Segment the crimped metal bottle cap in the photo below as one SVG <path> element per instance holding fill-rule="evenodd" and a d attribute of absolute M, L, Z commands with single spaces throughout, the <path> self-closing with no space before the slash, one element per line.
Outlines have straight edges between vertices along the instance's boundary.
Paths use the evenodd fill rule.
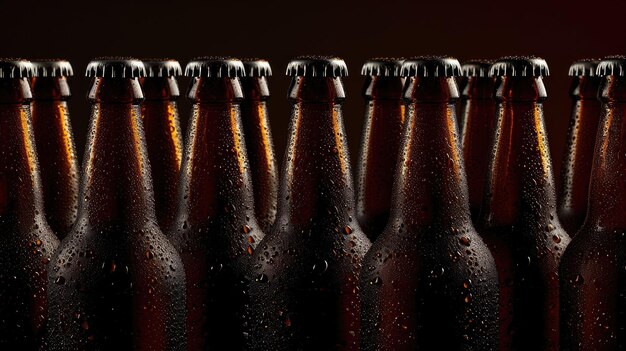
<path fill-rule="evenodd" d="M 117 57 L 104 57 L 92 60 L 88 65 L 86 71 L 86 77 L 93 77 L 116 78 L 137 78 L 146 76 L 146 72 L 145 67 L 142 61 L 133 58 Z"/>
<path fill-rule="evenodd" d="M 185 76 L 194 77 L 215 77 L 220 78 L 231 77 L 245 77 L 245 73 L 244 66 L 241 60 L 231 57 L 197 57 L 186 65 Z"/>
<path fill-rule="evenodd" d="M 246 77 L 265 77 L 272 76 L 272 70 L 270 64 L 267 60 L 263 59 L 255 58 L 244 58 L 242 60 L 244 67 Z"/>
<path fill-rule="evenodd" d="M 605 58 L 600 61 L 596 70 L 596 76 L 619 76 L 621 77 L 626 76 L 626 56 L 610 56 Z"/>
<path fill-rule="evenodd" d="M 142 61 L 144 64 L 146 71 L 146 77 L 174 77 L 182 75 L 182 69 L 180 64 L 177 60 L 171 59 L 160 59 L 143 59 Z"/>
<path fill-rule="evenodd" d="M 73 76 L 73 69 L 69 61 L 62 59 L 37 59 L 31 61 L 33 65 L 34 71 L 34 76 L 39 77 L 64 77 Z"/>
<path fill-rule="evenodd" d="M 538 77 L 549 76 L 549 69 L 545 60 L 541 58 L 532 56 L 528 57 L 524 56 L 511 56 L 509 57 L 504 57 L 497 60 L 490 68 L 490 76 L 500 76 L 523 77 Z"/>
<path fill-rule="evenodd" d="M 373 58 L 366 61 L 362 66 L 361 75 L 366 76 L 375 76 L 396 77 L 400 77 L 400 73 L 404 58 Z"/>
<path fill-rule="evenodd" d="M 287 67 L 286 74 L 287 76 L 324 77 L 344 77 L 348 75 L 348 70 L 344 60 L 340 58 L 332 56 L 302 56 L 294 58 L 290 61 Z"/>
<path fill-rule="evenodd" d="M 405 60 L 401 69 L 401 76 L 408 77 L 456 77 L 461 75 L 461 67 L 459 61 L 455 58 L 444 56 L 419 56 L 421 57 L 416 57 Z"/>
<path fill-rule="evenodd" d="M 31 78 L 34 74 L 34 68 L 31 62 L 27 60 L 23 59 L 15 58 L 0 58 L 0 78 Z"/>
<path fill-rule="evenodd" d="M 490 77 L 489 72 L 490 68 L 493 63 L 493 60 L 485 60 L 479 59 L 481 60 L 470 60 L 461 64 L 462 76 L 467 77 Z"/>

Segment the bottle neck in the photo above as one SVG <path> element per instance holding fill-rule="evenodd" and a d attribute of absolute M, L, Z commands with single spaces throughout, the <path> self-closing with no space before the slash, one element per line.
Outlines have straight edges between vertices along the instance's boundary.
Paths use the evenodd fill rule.
<path fill-rule="evenodd" d="M 144 78 L 140 78 L 140 82 L 143 90 L 144 101 L 172 101 L 177 100 L 180 94 L 178 84 L 175 77 L 148 77 Z"/>
<path fill-rule="evenodd" d="M 471 223 L 465 175 L 463 167 L 463 158 L 458 144 L 455 108 L 455 100 L 459 97 L 454 78 L 411 78 L 405 90 L 405 97 L 408 101 L 402 149 L 397 170 L 391 217 L 407 226 L 451 226 L 459 228 Z"/>
<path fill-rule="evenodd" d="M 41 101 L 67 101 L 71 96 L 70 89 L 66 77 L 35 77 L 31 79 L 31 87 L 34 102 Z"/>
<path fill-rule="evenodd" d="M 363 97 L 367 100 L 402 100 L 402 94 L 405 81 L 404 77 L 369 76 L 368 76 L 366 75 L 362 93 Z"/>
<path fill-rule="evenodd" d="M 342 113 L 342 102 L 345 95 L 340 78 L 308 77 L 295 77 L 292 81 L 290 91 L 291 116 L 290 135 L 283 168 L 278 212 L 282 220 L 294 225 L 305 226 L 311 223 L 318 224 L 334 219 L 330 226 L 347 223 L 350 218 L 354 218 L 354 197 L 351 172 Z"/>
<path fill-rule="evenodd" d="M 503 77 L 496 94 L 498 102 L 496 131 L 487 187 L 485 191 L 482 214 L 482 224 L 487 227 L 520 225 L 533 226 L 556 217 L 556 204 L 553 175 L 544 121 L 542 102 L 547 95 L 541 78 L 525 77 Z"/>
<path fill-rule="evenodd" d="M 179 213 L 194 223 L 211 220 L 219 216 L 254 217 L 253 209 L 249 204 L 253 204 L 253 199 L 248 157 L 242 130 L 240 104 L 242 99 L 241 86 L 238 78 L 203 78 L 195 80 L 191 89 L 194 93 L 189 95 L 194 101 L 191 120 L 188 128 L 189 132 L 179 190 Z M 203 91 L 207 89 L 218 91 Z"/>
<path fill-rule="evenodd" d="M 585 224 L 608 229 L 626 229 L 626 219 L 624 215 L 626 208 L 626 178 L 623 176 L 626 172 L 626 137 L 626 78 L 610 76 L 603 79 L 600 90 L 602 102 L 600 124 L 596 143 L 591 176 L 587 217 Z"/>
<path fill-rule="evenodd" d="M 495 78 L 491 77 L 469 77 L 465 86 L 462 93 L 463 97 L 470 100 L 494 100 L 494 92 Z"/>
<path fill-rule="evenodd" d="M 246 101 L 266 101 L 270 99 L 270 94 L 266 77 L 246 77 L 241 79 L 241 84 L 242 88 Z"/>
<path fill-rule="evenodd" d="M 97 78 L 90 92 L 91 110 L 91 123 L 88 144 L 84 160 L 81 193 L 79 200 L 79 219 L 85 219 L 93 225 L 105 225 L 142 226 L 155 220 L 153 192 L 140 109 L 138 104 L 143 98 L 138 79 Z"/>
<path fill-rule="evenodd" d="M 38 219 L 43 220 L 43 208 L 41 183 L 31 124 L 30 107 L 26 104 L 20 103 L 6 104 L 0 104 L 0 156 L 0 220 L 5 223 L 10 222 L 19 225 L 23 225 L 29 229 Z M 1 82 L 7 79 L 0 79 Z"/>
<path fill-rule="evenodd" d="M 583 76 L 579 77 L 573 77 L 569 92 L 570 96 L 574 101 L 581 100 L 589 100 L 598 101 L 599 97 L 599 90 L 601 78 L 599 77 L 590 77 Z"/>

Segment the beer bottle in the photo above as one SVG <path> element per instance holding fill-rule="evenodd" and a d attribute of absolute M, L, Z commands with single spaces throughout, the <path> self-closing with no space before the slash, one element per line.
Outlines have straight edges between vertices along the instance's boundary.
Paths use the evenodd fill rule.
<path fill-rule="evenodd" d="M 51 350 L 185 350 L 185 281 L 182 263 L 174 248 L 160 230 L 155 216 L 152 186 L 139 104 L 144 97 L 138 79 L 145 75 L 144 64 L 138 60 L 122 58 L 102 58 L 89 62 L 86 75 L 94 78 L 88 97 L 91 104 L 91 125 L 85 154 L 81 181 L 77 221 L 56 252 L 49 278 L 50 318 L 49 338 Z"/>
<path fill-rule="evenodd" d="M 245 77 L 240 78 L 244 96 L 244 100 L 241 104 L 241 115 L 244 137 L 250 165 L 250 172 L 253 185 L 255 212 L 261 230 L 265 233 L 269 232 L 276 218 L 276 211 L 278 191 L 278 176 L 272 136 L 268 118 L 267 102 L 270 96 L 267 79 L 272 73 L 269 62 L 262 59 L 244 59 Z"/>
<path fill-rule="evenodd" d="M 283 165 L 277 219 L 271 232 L 260 245 L 253 257 L 254 266 L 250 277 L 249 350 L 358 350 L 360 323 L 360 304 L 358 296 L 358 279 L 362 258 L 371 244 L 358 225 L 355 216 L 354 192 L 342 114 L 342 104 L 345 98 L 342 79 L 348 73 L 344 60 L 334 57 L 303 56 L 290 61 L 286 74 L 292 78 L 288 96 L 291 109 L 291 121 L 288 145 Z"/>
<path fill-rule="evenodd" d="M 572 78 L 572 83 L 570 89 L 570 96 L 572 100 L 572 112 L 568 131 L 566 151 L 564 155 L 559 196 L 559 218 L 564 228 L 571 236 L 575 235 L 582 224 L 587 213 L 589 182 L 595 142 L 599 124 L 601 103 L 598 98 L 598 92 L 601 78 L 595 75 L 598 61 L 594 60 L 581 60 L 573 63 L 570 67 L 569 74 Z"/>
<path fill-rule="evenodd" d="M 543 102 L 547 96 L 542 78 L 549 74 L 546 62 L 541 58 L 511 57 L 498 60 L 490 69 L 490 74 L 498 79 L 496 91 L 497 105 L 496 133 L 493 140 L 492 155 L 478 228 L 484 240 L 492 251 L 498 270 L 500 293 L 500 350 L 557 350 L 559 345 L 559 290 L 558 267 L 562 253 L 570 240 L 568 235 L 562 228 L 558 220 L 552 168 L 543 115 Z"/>
<path fill-rule="evenodd" d="M 468 78 L 461 73 L 461 75 L 455 78 L 457 85 L 457 89 L 459 92 L 460 97 L 456 100 L 455 106 L 457 118 L 457 126 L 458 130 L 462 132 L 463 127 L 465 123 L 464 119 L 464 115 L 462 112 L 465 108 L 467 101 L 467 97 L 462 94 L 468 82 Z M 463 63 L 462 66 L 463 68 Z"/>
<path fill-rule="evenodd" d="M 65 60 L 41 60 L 33 62 L 36 76 L 31 79 L 33 99 L 31 103 L 32 123 L 40 169 L 45 211 L 47 220 L 50 226 L 61 240 L 69 232 L 76 219 L 79 183 L 78 174 L 78 163 L 67 103 L 71 95 L 67 77 L 74 75 L 71 64 Z"/>
<path fill-rule="evenodd" d="M 147 76 L 140 79 L 144 95 L 144 100 L 141 107 L 148 157 L 151 167 L 151 172 L 154 191 L 156 216 L 160 227 L 165 231 L 169 228 L 175 215 L 177 186 L 182 160 L 182 137 L 176 100 L 179 96 L 179 90 L 176 76 L 183 74 L 178 61 L 169 59 L 152 59 L 143 61 Z"/>
<path fill-rule="evenodd" d="M 498 283 L 495 263 L 488 249 L 475 230 L 471 221 L 462 154 L 458 143 L 455 110 L 455 101 L 459 96 L 454 77 L 459 75 L 461 67 L 456 59 L 448 57 L 417 57 L 404 61 L 401 74 L 407 78 L 404 94 L 407 104 L 406 118 L 389 222 L 364 259 L 361 280 L 361 289 L 363 305 L 362 350 L 495 350 L 498 344 Z"/>
<path fill-rule="evenodd" d="M 247 301 L 245 274 L 255 248 L 264 235 L 255 219 L 253 189 L 241 123 L 240 105 L 243 97 L 240 79 L 245 73 L 241 60 L 225 57 L 196 58 L 188 64 L 184 74 L 192 78 L 188 96 L 193 105 L 189 124 L 185 154 L 179 187 L 177 216 L 171 233 L 172 241 L 180 253 L 187 272 L 187 310 L 188 350 L 242 350 L 244 341 L 244 307 Z"/>
<path fill-rule="evenodd" d="M 47 319 L 47 268 L 52 254 L 58 244 L 58 240 L 47 223 L 45 216 L 41 184 L 31 122 L 30 105 L 32 95 L 28 80 L 33 75 L 34 69 L 30 62 L 17 59 L 0 59 L 0 234 L 2 238 L 0 242 L 0 350 L 45 350 L 44 338 Z"/>
<path fill-rule="evenodd" d="M 400 146 L 402 129 L 404 121 L 404 103 L 402 97 L 404 78 L 400 76 L 400 70 L 403 59 L 377 58 L 366 61 L 362 68 L 362 75 L 366 77 L 362 94 L 365 100 L 365 122 L 361 144 L 361 152 L 358 164 L 357 193 L 357 213 L 359 224 L 370 240 L 374 241 L 383 230 L 389 217 L 393 182 L 395 178 L 396 163 Z"/>
<path fill-rule="evenodd" d="M 626 136 L 626 57 L 610 57 L 599 62 L 596 73 L 601 79 L 599 94 L 601 101 L 601 118 L 594 151 L 589 187 L 589 199 L 586 219 L 564 254 L 561 264 L 561 350 L 622 350 L 626 345 L 626 320 L 624 316 L 626 309 L 626 218 Z"/>
<path fill-rule="evenodd" d="M 468 81 L 462 92 L 463 102 L 461 114 L 464 123 L 461 127 L 461 142 L 467 176 L 469 195 L 470 210 L 473 220 L 477 220 L 482 202 L 483 190 L 488 171 L 491 152 L 492 140 L 496 122 L 496 103 L 493 96 L 494 88 L 494 78 L 489 75 L 489 69 L 492 62 L 484 60 L 473 60 L 462 65 L 462 73 Z"/>

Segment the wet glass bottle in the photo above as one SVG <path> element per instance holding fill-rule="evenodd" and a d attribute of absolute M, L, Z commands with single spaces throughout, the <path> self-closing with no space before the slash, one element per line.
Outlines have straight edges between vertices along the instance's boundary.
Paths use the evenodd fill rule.
<path fill-rule="evenodd" d="M 563 161 L 559 197 L 559 218 L 564 228 L 573 237 L 582 225 L 587 213 L 587 209 L 589 186 L 589 179 L 591 171 L 594 149 L 599 124 L 601 105 L 598 94 L 601 79 L 595 73 L 599 61 L 593 60 L 581 60 L 573 63 L 570 67 L 569 74 L 572 78 L 572 83 L 570 89 L 570 96 L 572 100 L 572 111 L 569 123 L 566 148 Z"/>
<path fill-rule="evenodd" d="M 255 248 L 264 235 L 255 219 L 253 189 L 242 126 L 240 106 L 243 97 L 240 79 L 245 73 L 241 60 L 225 57 L 196 58 L 187 65 L 185 74 L 192 78 L 188 96 L 193 105 L 189 125 L 182 171 L 179 186 L 177 216 L 170 235 L 183 260 L 187 274 L 187 310 L 188 350 L 242 350 L 244 342 L 244 326 L 243 311 L 247 300 L 245 274 Z"/>
<path fill-rule="evenodd" d="M 155 214 L 153 194 L 139 103 L 144 99 L 138 78 L 146 75 L 142 61 L 123 58 L 102 58 L 89 62 L 86 75 L 94 78 L 88 97 L 91 104 L 91 123 L 82 171 L 77 221 L 58 249 L 52 261 L 49 278 L 50 324 L 48 336 L 51 350 L 65 351 L 82 350 L 185 350 L 185 282 L 183 266 L 180 257 L 158 226 Z"/>
<path fill-rule="evenodd" d="M 476 227 L 491 250 L 498 268 L 500 291 L 500 350 L 559 350 L 559 289 L 558 266 L 563 252 L 570 240 L 569 236 L 562 228 L 557 217 L 556 200 L 552 167 L 544 122 L 543 102 L 547 96 L 543 80 L 548 74 L 548 65 L 541 58 L 512 57 L 499 59 L 491 68 L 490 74 L 498 79 L 496 91 L 497 105 L 497 118 L 492 155 L 481 213 Z"/>
<path fill-rule="evenodd" d="M 389 216 L 391 201 L 393 182 L 395 178 L 396 165 L 402 136 L 405 109 L 402 93 L 405 78 L 400 77 L 400 70 L 403 59 L 381 58 L 367 60 L 362 68 L 362 75 L 366 77 L 362 94 L 365 100 L 365 122 L 361 144 L 361 150 L 358 165 L 358 172 L 356 198 L 357 202 L 357 215 L 359 223 L 370 240 L 374 241 L 386 226 Z"/>
<path fill-rule="evenodd" d="M 0 59 L 0 234 L 1 238 L 0 243 L 0 350 L 46 350 L 44 338 L 46 329 L 48 307 L 47 288 L 47 269 L 53 252 L 59 243 L 45 217 L 42 188 L 31 123 L 30 104 L 32 95 L 28 79 L 33 76 L 34 68 L 29 61 L 14 59 Z"/>
<path fill-rule="evenodd" d="M 492 140 L 496 123 L 496 102 L 494 96 L 494 78 L 489 75 L 489 69 L 492 62 L 484 60 L 475 60 L 462 64 L 462 73 L 466 78 L 466 84 L 462 92 L 463 102 L 461 113 L 463 122 L 461 129 L 461 143 L 465 164 L 468 185 L 470 209 L 473 221 L 478 217 L 482 203 L 483 190 L 488 171 L 491 154 Z"/>
<path fill-rule="evenodd" d="M 67 60 L 39 60 L 33 62 L 36 76 L 31 79 L 31 86 L 33 97 L 31 104 L 32 123 L 40 169 L 46 217 L 50 226 L 60 239 L 64 238 L 71 228 L 76 218 L 79 185 L 78 162 L 67 102 L 72 95 L 66 78 L 73 75 L 72 65 Z"/>
<path fill-rule="evenodd" d="M 358 350 L 360 323 L 360 304 L 358 296 L 358 279 L 362 258 L 371 244 L 359 227 L 355 218 L 354 191 L 343 121 L 342 104 L 345 98 L 342 79 L 348 73 L 344 60 L 332 57 L 301 57 L 290 61 L 286 74 L 292 77 L 289 93 L 291 116 L 289 139 L 282 170 L 277 219 L 271 232 L 259 245 L 253 257 L 254 268 L 251 272 L 249 317 L 250 329 L 249 350 Z"/>
<path fill-rule="evenodd" d="M 596 73 L 601 77 L 599 96 L 602 100 L 600 123 L 596 141 L 590 178 L 588 210 L 584 223 L 566 250 L 561 263 L 561 350 L 623 350 L 626 346 L 626 159 L 626 66 L 626 57 L 610 57 L 599 62 Z"/>
<path fill-rule="evenodd" d="M 268 115 L 267 103 L 270 97 L 267 78 L 272 75 L 271 67 L 268 61 L 261 59 L 243 59 L 245 77 L 241 78 L 244 99 L 241 104 L 241 117 L 253 186 L 256 218 L 264 234 L 269 232 L 276 218 L 276 213 L 278 190 L 278 174 L 272 136 Z"/>
<path fill-rule="evenodd" d="M 144 96 L 144 100 L 141 105 L 141 109 L 149 161 L 151 166 L 151 173 L 154 192 L 156 216 L 159 224 L 163 231 L 167 231 L 175 216 L 177 187 L 182 163 L 182 136 L 179 119 L 177 100 L 180 94 L 176 77 L 181 75 L 182 71 L 178 61 L 170 59 L 152 59 L 143 61 L 146 71 L 146 77 L 140 79 Z"/>
<path fill-rule="evenodd" d="M 363 309 L 362 350 L 495 350 L 498 344 L 498 282 L 495 264 L 490 252 L 473 227 L 470 216 L 462 153 L 459 147 L 455 114 L 455 101 L 459 96 L 454 77 L 460 75 L 460 65 L 456 59 L 445 57 L 420 57 L 406 60 L 402 67 L 402 75 L 408 78 L 403 92 L 407 103 L 406 118 L 389 222 L 364 259 L 361 281 Z"/>

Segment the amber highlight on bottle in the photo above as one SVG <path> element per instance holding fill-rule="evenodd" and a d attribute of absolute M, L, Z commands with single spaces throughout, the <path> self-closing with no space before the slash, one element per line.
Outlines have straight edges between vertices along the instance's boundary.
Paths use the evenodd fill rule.
<path fill-rule="evenodd" d="M 485 60 L 473 60 L 462 64 L 462 74 L 466 79 L 466 83 L 462 91 L 463 101 L 461 112 L 463 124 L 461 126 L 461 143 L 467 176 L 470 208 L 472 219 L 476 220 L 481 209 L 484 186 L 488 171 L 491 154 L 492 141 L 496 124 L 496 103 L 494 95 L 494 86 L 495 78 L 489 75 L 489 69 L 492 62 Z"/>
<path fill-rule="evenodd" d="M 142 61 L 122 58 L 102 58 L 89 62 L 86 75 L 94 80 L 88 96 L 91 104 L 91 123 L 81 179 L 78 215 L 76 223 L 57 251 L 52 261 L 48 285 L 50 302 L 49 351 L 96 350 L 185 350 L 185 282 L 183 266 L 180 257 L 157 225 L 150 173 L 139 103 L 144 99 L 138 78 L 146 75 Z"/>
<path fill-rule="evenodd" d="M 241 106 L 241 117 L 253 185 L 255 210 L 257 221 L 264 233 L 269 233 L 276 217 L 278 190 L 278 173 L 267 106 L 270 95 L 267 77 L 272 75 L 270 64 L 267 60 L 250 58 L 243 60 L 245 72 L 245 77 L 240 78 L 244 97 Z"/>
<path fill-rule="evenodd" d="M 400 77 L 400 70 L 403 59 L 381 58 L 367 60 L 362 67 L 362 74 L 365 78 L 362 94 L 365 100 L 365 122 L 363 130 L 358 168 L 356 199 L 357 203 L 357 215 L 359 223 L 370 240 L 374 241 L 386 226 L 390 210 L 393 184 L 395 177 L 396 165 L 401 142 L 405 110 L 402 94 L 405 78 Z"/>
<path fill-rule="evenodd" d="M 31 86 L 33 97 L 31 104 L 32 121 L 41 176 L 46 217 L 50 226 L 60 239 L 64 238 L 70 230 L 76 219 L 79 185 L 78 162 L 67 102 L 71 96 L 67 78 L 73 75 L 72 65 L 67 60 L 38 60 L 33 62 L 35 73 L 31 81 Z"/>
<path fill-rule="evenodd" d="M 33 76 L 34 68 L 30 62 L 17 59 L 0 59 L 0 233 L 2 237 L 0 241 L 0 350 L 46 350 L 45 336 L 48 319 L 47 271 L 51 257 L 58 244 L 58 240 L 49 226 L 45 217 L 42 186 L 32 129 L 30 107 L 32 95 L 28 79 Z"/>
<path fill-rule="evenodd" d="M 360 329 L 360 304 L 358 294 L 358 279 L 362 259 L 371 244 L 356 222 L 354 191 L 343 121 L 342 104 L 345 98 L 342 79 L 347 73 L 345 62 L 338 57 L 306 57 L 295 58 L 288 64 L 287 75 L 292 77 L 289 93 L 291 120 L 288 145 L 282 169 L 277 219 L 271 232 L 259 245 L 253 257 L 254 267 L 250 274 L 249 339 L 248 350 L 345 350 L 355 351 L 359 349 Z"/>
<path fill-rule="evenodd" d="M 180 126 L 177 101 L 180 94 L 176 77 L 181 75 L 182 71 L 178 61 L 170 59 L 147 59 L 143 61 L 146 71 L 146 77 L 140 79 L 144 95 L 144 100 L 141 105 L 141 109 L 154 192 L 156 214 L 159 225 L 164 232 L 168 230 L 174 218 L 176 209 L 176 197 L 182 161 L 182 134 Z"/>
<path fill-rule="evenodd" d="M 241 118 L 240 105 L 243 97 L 240 79 L 245 73 L 241 60 L 225 57 L 196 58 L 187 65 L 185 74 L 192 78 L 188 96 L 192 104 L 182 171 L 179 186 L 177 215 L 170 235 L 183 260 L 187 274 L 187 312 L 188 350 L 242 350 L 244 346 L 244 309 L 247 299 L 245 275 L 255 249 L 264 235 L 255 217 L 253 191 Z"/>
<path fill-rule="evenodd" d="M 569 236 L 562 228 L 558 220 L 552 167 L 544 122 L 543 103 L 547 96 L 543 80 L 548 74 L 548 65 L 541 58 L 510 57 L 500 59 L 491 67 L 490 74 L 498 79 L 496 90 L 497 106 L 496 134 L 493 141 L 492 154 L 481 214 L 478 220 L 477 229 L 491 250 L 498 269 L 500 292 L 500 350 L 559 350 L 559 285 L 558 266 L 563 252 L 570 240 Z"/>
<path fill-rule="evenodd" d="M 447 57 L 419 57 L 406 60 L 402 67 L 402 75 L 408 77 L 403 95 L 407 102 L 406 125 L 404 130 L 389 223 L 364 259 L 361 282 L 362 304 L 362 350 L 495 350 L 498 344 L 498 283 L 495 263 L 487 247 L 476 232 L 471 221 L 462 155 L 458 141 L 455 111 L 455 102 L 459 95 L 454 77 L 460 75 L 460 65 L 456 59 Z"/>
<path fill-rule="evenodd" d="M 626 305 L 626 233 L 626 136 L 626 56 L 604 58 L 598 65 L 596 73 L 601 79 L 599 94 L 602 103 L 599 129 L 595 146 L 590 179 L 589 199 L 586 219 L 564 254 L 561 264 L 561 349 L 566 351 L 577 350 L 622 350 L 626 345 L 626 320 L 624 316 Z"/>
<path fill-rule="evenodd" d="M 559 218 L 565 230 L 573 237 L 581 226 L 587 213 L 589 186 L 594 150 L 601 112 L 601 105 L 598 95 L 601 79 L 595 73 L 599 61 L 593 60 L 579 60 L 570 65 L 569 75 L 573 77 L 570 89 L 570 96 L 572 100 L 572 108 L 567 137 L 567 144 L 562 165 L 561 182 L 559 190 Z"/>

